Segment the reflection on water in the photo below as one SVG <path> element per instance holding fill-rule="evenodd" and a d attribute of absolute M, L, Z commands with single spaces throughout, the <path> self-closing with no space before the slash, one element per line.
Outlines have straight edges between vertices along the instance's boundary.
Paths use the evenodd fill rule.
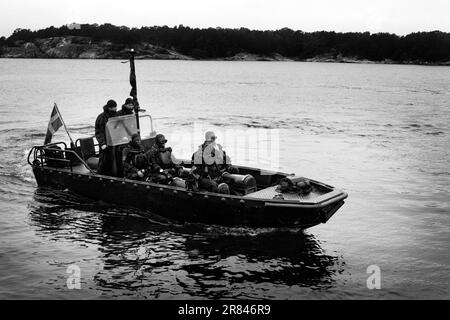
<path fill-rule="evenodd" d="M 29 206 L 31 220 L 39 236 L 60 242 L 74 242 L 81 247 L 95 247 L 94 256 L 84 258 L 96 260 L 92 270 L 82 270 L 89 275 L 92 271 L 92 279 L 86 279 L 94 296 L 96 290 L 115 296 L 133 296 L 145 298 L 188 297 L 223 298 L 289 298 L 296 294 L 285 289 L 281 294 L 274 289 L 278 287 L 304 287 L 322 289 L 333 287 L 336 276 L 343 272 L 346 267 L 341 256 L 326 254 L 314 236 L 300 232 L 273 232 L 266 230 L 252 230 L 206 226 L 197 224 L 174 225 L 169 222 L 161 223 L 157 217 L 142 211 L 100 204 L 67 192 L 38 187 Z"/>

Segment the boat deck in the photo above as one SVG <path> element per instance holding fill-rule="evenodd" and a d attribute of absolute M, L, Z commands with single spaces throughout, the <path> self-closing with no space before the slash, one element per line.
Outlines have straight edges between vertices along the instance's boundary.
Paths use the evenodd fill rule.
<path fill-rule="evenodd" d="M 304 195 L 300 195 L 296 193 L 283 193 L 282 195 L 285 200 L 291 201 L 308 202 L 321 196 L 327 192 L 316 189 L 318 188 L 313 188 L 313 190 L 308 194 Z M 253 193 L 248 194 L 243 197 L 247 198 L 268 199 L 273 199 L 277 195 L 282 194 L 276 191 L 277 186 L 272 186 Z"/>

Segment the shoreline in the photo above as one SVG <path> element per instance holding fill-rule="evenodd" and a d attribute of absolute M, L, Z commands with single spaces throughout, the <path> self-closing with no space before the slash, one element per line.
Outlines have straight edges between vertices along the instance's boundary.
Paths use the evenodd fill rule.
<path fill-rule="evenodd" d="M 128 52 L 129 46 L 122 44 L 116 44 L 109 41 L 101 41 L 97 42 L 87 37 L 66 36 L 66 37 L 43 38 L 28 42 L 24 41 L 17 41 L 12 45 L 0 47 L 0 58 L 5 59 L 66 59 L 89 60 L 121 60 L 128 59 Z M 415 60 L 399 61 L 388 59 L 380 61 L 365 59 L 358 56 L 346 56 L 336 51 L 323 54 L 308 58 L 286 57 L 276 52 L 265 55 L 256 54 L 245 52 L 240 52 L 229 57 L 211 58 L 205 58 L 201 56 L 195 56 L 183 54 L 172 48 L 167 48 L 145 42 L 133 45 L 136 52 L 136 60 L 172 60 L 195 61 L 223 61 L 246 62 L 308 62 L 331 63 L 366 64 L 384 64 L 407 65 L 438 66 L 450 66 L 450 61 L 432 62 L 420 60 Z"/>
<path fill-rule="evenodd" d="M 232 59 L 228 58 L 212 59 L 201 59 L 191 58 L 187 59 L 173 58 L 144 58 L 137 56 L 135 60 L 151 60 L 174 61 L 191 61 L 206 62 L 210 61 L 221 62 L 290 62 L 317 63 L 326 63 L 349 64 L 361 64 L 384 65 L 403 65 L 426 66 L 442 66 L 446 67 L 450 66 L 450 62 L 435 63 L 425 62 L 417 62 L 409 61 L 405 62 L 393 61 L 376 61 L 363 59 L 359 60 L 344 60 L 344 61 L 337 59 L 332 60 L 328 59 L 313 58 L 305 59 L 291 59 L 279 60 L 268 58 L 256 59 Z M 103 61 L 108 60 L 124 60 L 125 58 L 116 57 L 110 58 L 84 58 L 74 57 L 76 58 L 68 57 L 6 57 L 0 56 L 0 59 L 9 60 L 79 60 L 90 61 L 99 60 Z"/>

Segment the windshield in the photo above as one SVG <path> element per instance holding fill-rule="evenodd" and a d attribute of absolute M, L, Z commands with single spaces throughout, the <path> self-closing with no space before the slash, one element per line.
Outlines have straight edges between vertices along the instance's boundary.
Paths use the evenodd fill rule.
<path fill-rule="evenodd" d="M 125 144 L 131 140 L 131 136 L 137 132 L 136 118 L 134 114 L 132 115 L 127 115 L 119 117 L 110 118 L 106 125 L 106 138 L 108 146 L 115 146 Z M 153 125 L 151 117 L 148 115 L 139 116 L 139 118 L 141 135 L 142 139 L 153 137 L 157 134 L 153 131 Z"/>

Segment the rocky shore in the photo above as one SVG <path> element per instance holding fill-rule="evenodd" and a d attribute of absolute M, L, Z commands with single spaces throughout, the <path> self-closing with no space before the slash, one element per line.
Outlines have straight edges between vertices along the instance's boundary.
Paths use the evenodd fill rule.
<path fill-rule="evenodd" d="M 419 65 L 433 65 L 446 66 L 450 66 L 450 61 L 439 63 L 432 63 L 425 61 L 418 60 L 406 61 L 398 61 L 387 59 L 380 61 L 375 61 L 364 59 L 357 57 L 347 57 L 340 54 L 330 54 L 326 55 L 322 55 L 311 58 L 303 61 L 310 62 L 337 63 L 346 63 L 369 64 L 396 64 Z"/>
<path fill-rule="evenodd" d="M 294 60 L 283 56 L 279 54 L 275 54 L 272 56 L 265 56 L 248 53 L 240 53 L 233 56 L 234 57 L 225 58 L 222 60 L 231 61 L 294 61 Z"/>
<path fill-rule="evenodd" d="M 128 46 L 124 44 L 117 44 L 107 41 L 95 42 L 91 38 L 85 37 L 67 36 L 42 39 L 38 39 L 31 42 L 22 41 L 18 41 L 12 46 L 5 46 L 0 48 L 0 58 L 43 58 L 66 59 L 128 59 Z M 318 56 L 308 59 L 294 59 L 288 58 L 276 53 L 270 56 L 265 56 L 243 52 L 230 57 L 215 60 L 236 61 L 302 61 L 311 62 L 344 63 L 401 64 L 432 65 L 441 65 L 450 66 L 450 61 L 441 63 L 429 63 L 425 61 L 414 61 L 400 62 L 391 60 L 377 61 L 373 61 L 356 57 L 346 57 L 341 54 L 333 53 Z M 184 60 L 201 60 L 180 53 L 174 50 L 167 49 L 150 43 L 141 43 L 132 47 L 137 51 L 136 59 Z"/>
<path fill-rule="evenodd" d="M 94 42 L 91 38 L 70 36 L 68 37 L 59 37 L 43 39 L 38 39 L 32 42 L 18 41 L 14 45 L 1 48 L 0 55 L 1 58 L 42 58 L 77 59 L 128 59 L 127 45 L 119 45 L 108 41 Z M 192 58 L 172 50 L 167 49 L 147 43 L 141 43 L 141 44 L 133 46 L 137 53 L 136 59 L 153 59 L 176 60 L 192 60 Z"/>

